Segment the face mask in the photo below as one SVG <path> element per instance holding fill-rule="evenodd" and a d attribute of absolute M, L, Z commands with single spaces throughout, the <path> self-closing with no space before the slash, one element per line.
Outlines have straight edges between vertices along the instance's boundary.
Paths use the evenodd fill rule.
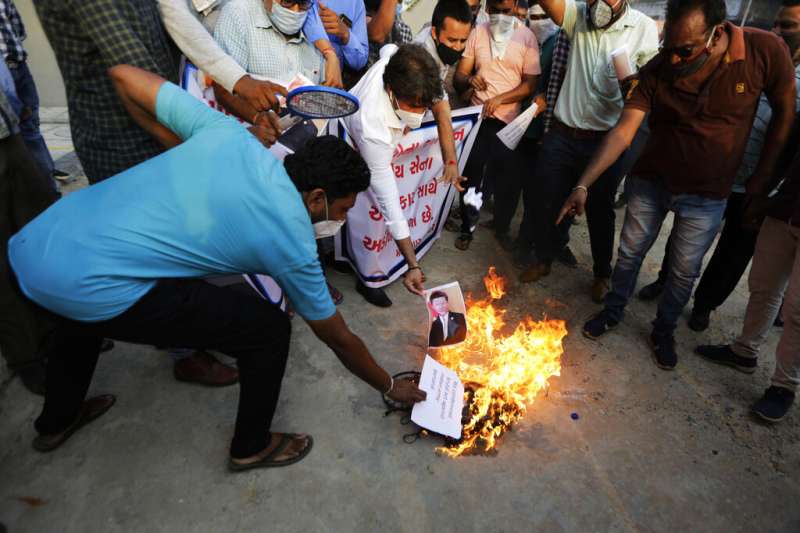
<path fill-rule="evenodd" d="M 325 205 L 326 213 L 325 220 L 313 224 L 316 239 L 320 239 L 334 236 L 341 228 L 345 224 L 345 220 L 328 220 L 328 208 L 327 199 L 326 197 Z"/>
<path fill-rule="evenodd" d="M 442 62 L 446 65 L 453 65 L 459 61 L 463 55 L 464 51 L 458 51 L 451 48 L 440 42 L 437 42 L 437 48 L 436 46 L 437 53 Z"/>
<path fill-rule="evenodd" d="M 612 7 L 604 0 L 598 0 L 590 7 L 590 18 L 594 27 L 598 29 L 604 29 L 611 25 L 614 18 L 614 13 L 613 8 L 619 5 L 619 1 Z"/>
<path fill-rule="evenodd" d="M 558 30 L 558 26 L 550 19 L 542 19 L 540 20 L 533 20 L 529 21 L 529 27 L 535 35 L 540 46 Z"/>
<path fill-rule="evenodd" d="M 424 113 L 415 113 L 401 109 L 394 96 L 392 95 L 394 110 L 399 119 L 411 129 L 416 129 L 420 127 L 423 121 Z"/>
<path fill-rule="evenodd" d="M 300 11 L 296 12 L 284 7 L 280 5 L 279 0 L 273 0 L 272 9 L 270 16 L 271 21 L 279 31 L 285 35 L 294 35 L 299 33 L 307 17 L 307 11 Z"/>
<path fill-rule="evenodd" d="M 495 41 L 503 41 L 508 39 L 514 31 L 516 18 L 510 15 L 500 14 L 490 14 L 490 29 L 492 36 Z"/>
<path fill-rule="evenodd" d="M 671 65 L 670 71 L 671 77 L 674 80 L 690 76 L 703 67 L 710 57 L 709 48 L 713 39 L 716 27 L 714 27 L 708 40 L 699 56 L 690 62 L 686 62 L 678 63 L 678 65 Z"/>
<path fill-rule="evenodd" d="M 790 56 L 794 57 L 796 53 L 800 48 L 800 30 L 799 32 L 785 33 L 779 33 L 780 37 L 784 40 L 789 48 L 790 52 Z"/>

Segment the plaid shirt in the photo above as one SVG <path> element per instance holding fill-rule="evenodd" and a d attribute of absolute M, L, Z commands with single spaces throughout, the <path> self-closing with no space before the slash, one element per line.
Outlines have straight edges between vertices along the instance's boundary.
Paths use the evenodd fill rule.
<path fill-rule="evenodd" d="M 19 133 L 18 120 L 4 92 L 0 89 L 0 140 L 5 139 L 15 134 Z"/>
<path fill-rule="evenodd" d="M 35 0 L 36 10 L 56 56 L 66 87 L 72 137 L 75 148 L 88 179 L 92 183 L 111 177 L 162 152 L 164 148 L 131 119 L 117 96 L 107 72 L 110 67 L 120 64 L 129 64 L 157 74 L 174 82 L 178 80 L 177 55 L 167 37 L 161 21 L 155 0 Z"/>
<path fill-rule="evenodd" d="M 570 42 L 564 31 L 560 30 L 558 34 L 553 54 L 552 64 L 550 76 L 545 95 L 547 107 L 544 117 L 545 132 L 549 131 L 554 115 L 554 111 L 557 99 L 565 78 L 570 48 Z"/>
<path fill-rule="evenodd" d="M 0 55 L 8 62 L 22 62 L 26 60 L 27 54 L 23 47 L 22 42 L 26 37 L 25 29 L 20 16 L 13 3 L 12 0 L 0 0 Z"/>
<path fill-rule="evenodd" d="M 388 39 L 383 43 L 377 43 L 369 42 L 369 50 L 368 61 L 366 67 L 367 69 L 373 65 L 379 58 L 381 48 L 387 44 L 394 44 L 401 45 L 413 42 L 414 35 L 410 27 L 402 19 L 399 15 L 395 17 L 395 21 Z"/>

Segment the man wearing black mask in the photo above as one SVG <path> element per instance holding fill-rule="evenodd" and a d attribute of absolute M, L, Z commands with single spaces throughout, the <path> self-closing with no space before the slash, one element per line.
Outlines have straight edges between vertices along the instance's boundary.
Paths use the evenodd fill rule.
<path fill-rule="evenodd" d="M 463 55 L 471 30 L 472 14 L 468 5 L 465 0 L 441 0 L 436 4 L 432 17 L 432 24 L 425 26 L 414 40 L 423 46 L 434 59 L 439 69 L 443 85 L 450 103 L 450 107 L 454 109 L 465 106 L 469 101 L 462 101 L 453 86 L 453 78 L 455 71 L 455 66 Z"/>
<path fill-rule="evenodd" d="M 619 324 L 634 289 L 643 258 L 658 235 L 667 212 L 674 211 L 673 242 L 670 257 L 670 270 L 650 337 L 657 366 L 668 371 L 677 365 L 673 334 L 678 318 L 690 297 L 704 257 L 718 232 L 761 93 L 765 92 L 773 111 L 760 158 L 747 184 L 748 203 L 759 201 L 767 192 L 779 156 L 790 132 L 795 113 L 795 82 L 787 46 L 773 34 L 752 28 L 742 28 L 725 21 L 726 11 L 724 0 L 670 0 L 667 8 L 663 47 L 659 55 L 641 70 L 625 96 L 625 106 L 618 124 L 609 132 L 560 212 L 559 219 L 569 213 L 582 214 L 589 194 L 588 188 L 627 149 L 648 111 L 651 133 L 643 152 L 626 184 L 628 203 L 617 260 L 604 309 L 583 326 L 584 335 L 594 340 Z"/>

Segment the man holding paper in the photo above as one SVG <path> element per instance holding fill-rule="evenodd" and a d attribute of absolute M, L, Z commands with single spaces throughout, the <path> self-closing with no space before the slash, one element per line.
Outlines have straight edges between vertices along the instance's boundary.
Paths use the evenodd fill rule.
<path fill-rule="evenodd" d="M 534 213 L 533 227 L 537 260 L 520 275 L 523 282 L 535 282 L 550 273 L 551 263 L 562 245 L 555 223 L 559 208 L 568 195 L 606 134 L 618 121 L 623 105 L 623 97 L 612 53 L 625 46 L 630 63 L 638 68 L 647 63 L 658 52 L 658 31 L 654 21 L 642 13 L 630 7 L 627 0 L 540 0 L 539 4 L 553 21 L 563 29 L 571 44 L 566 75 L 556 103 L 554 121 L 540 151 L 535 172 L 536 194 L 539 204 Z M 593 300 L 600 302 L 607 291 L 611 274 L 615 228 L 614 195 L 621 176 L 621 162 L 617 161 L 606 170 L 593 186 L 591 200 L 586 207 L 595 278 L 591 293 Z M 624 61 L 618 56 L 616 64 Z"/>
<path fill-rule="evenodd" d="M 538 45 L 534 34 L 515 17 L 515 0 L 487 0 L 487 9 L 490 19 L 490 23 L 478 25 L 472 32 L 454 78 L 454 86 L 462 92 L 473 89 L 472 105 L 484 105 L 483 119 L 464 171 L 468 181 L 466 187 L 483 189 L 485 195 L 495 194 L 495 233 L 504 248 L 511 249 L 513 242 L 507 233 L 516 205 L 510 205 L 512 199 L 518 199 L 521 182 L 509 166 L 512 151 L 496 135 L 520 114 L 522 101 L 531 96 L 540 73 Z M 462 220 L 461 234 L 454 245 L 461 250 L 467 250 L 472 240 L 472 233 L 477 222 L 477 211 L 469 209 L 462 196 L 461 200 Z"/>

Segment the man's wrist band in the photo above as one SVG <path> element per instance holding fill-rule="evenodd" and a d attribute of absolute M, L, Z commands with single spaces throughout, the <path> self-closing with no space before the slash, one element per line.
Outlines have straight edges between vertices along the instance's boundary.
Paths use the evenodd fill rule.
<path fill-rule="evenodd" d="M 421 271 L 422 270 L 420 266 L 418 265 L 414 266 L 409 267 L 407 272 L 409 272 L 416 269 Z"/>
<path fill-rule="evenodd" d="M 579 190 L 583 190 L 587 195 L 588 197 L 588 188 L 582 185 L 578 185 L 573 188 L 573 192 Z"/>
<path fill-rule="evenodd" d="M 394 385 L 394 381 L 392 376 L 390 374 L 390 383 L 389 388 L 383 393 L 385 394 L 389 394 L 392 390 Z"/>
<path fill-rule="evenodd" d="M 456 165 L 457 163 L 457 161 L 455 160 L 448 160 L 447 163 L 447 165 Z"/>

